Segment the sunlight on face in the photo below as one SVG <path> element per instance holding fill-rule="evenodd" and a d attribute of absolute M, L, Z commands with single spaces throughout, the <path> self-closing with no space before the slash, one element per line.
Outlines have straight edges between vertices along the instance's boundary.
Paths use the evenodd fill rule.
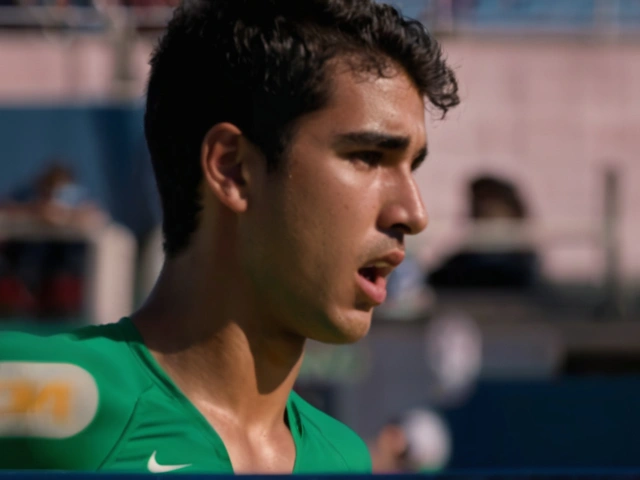
<path fill-rule="evenodd" d="M 385 298 L 386 277 L 404 256 L 404 236 L 421 232 L 427 224 L 426 212 L 412 173 L 426 155 L 425 111 L 423 100 L 405 73 L 399 70 L 391 78 L 357 77 L 346 69 L 337 69 L 333 77 L 332 97 L 327 107 L 301 118 L 282 171 L 259 179 L 259 197 L 244 222 L 246 264 L 258 292 L 262 292 L 265 307 L 289 329 L 299 334 L 321 341 L 340 343 L 355 341 L 367 333 L 371 320 L 372 309 Z"/>

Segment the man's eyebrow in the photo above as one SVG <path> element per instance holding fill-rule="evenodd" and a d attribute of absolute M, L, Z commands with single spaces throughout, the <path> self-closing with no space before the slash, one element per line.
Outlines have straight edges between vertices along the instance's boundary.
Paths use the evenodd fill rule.
<path fill-rule="evenodd" d="M 409 146 L 411 141 L 409 137 L 388 134 L 372 131 L 362 131 L 358 132 L 352 132 L 338 135 L 333 143 L 335 147 L 342 148 L 351 146 L 368 147 L 374 147 L 387 150 L 404 150 Z"/>

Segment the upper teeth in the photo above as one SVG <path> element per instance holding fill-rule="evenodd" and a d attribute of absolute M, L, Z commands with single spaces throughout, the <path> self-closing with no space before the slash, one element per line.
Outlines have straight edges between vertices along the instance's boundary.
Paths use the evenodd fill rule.
<path fill-rule="evenodd" d="M 373 263 L 368 267 L 383 268 L 389 267 L 387 266 L 389 265 L 385 262 L 381 261 Z"/>

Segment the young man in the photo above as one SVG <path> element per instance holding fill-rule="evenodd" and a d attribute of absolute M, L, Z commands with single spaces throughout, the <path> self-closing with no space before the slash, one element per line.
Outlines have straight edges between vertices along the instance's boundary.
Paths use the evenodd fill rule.
<path fill-rule="evenodd" d="M 178 8 L 152 59 L 145 121 L 147 138 L 163 206 L 166 261 L 153 293 L 141 310 L 117 323 L 50 338 L 5 333 L 0 343 L 0 467 L 141 472 L 290 473 L 369 472 L 370 460 L 365 445 L 351 430 L 308 405 L 292 392 L 307 338 L 334 343 L 355 342 L 368 332 L 373 308 L 385 300 L 385 278 L 403 260 L 404 236 L 422 231 L 428 220 L 412 173 L 426 157 L 425 98 L 443 113 L 458 103 L 456 79 L 441 57 L 440 47 L 417 22 L 405 20 L 391 7 L 366 0 L 210 0 L 189 2 Z"/>

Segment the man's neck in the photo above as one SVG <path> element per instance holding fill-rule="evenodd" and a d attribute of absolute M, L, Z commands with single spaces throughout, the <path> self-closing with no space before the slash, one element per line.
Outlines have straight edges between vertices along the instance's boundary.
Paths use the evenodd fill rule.
<path fill-rule="evenodd" d="M 246 427 L 269 430 L 282 424 L 287 401 L 299 371 L 303 357 L 304 339 L 274 327 L 274 322 L 264 316 L 258 305 L 253 306 L 232 281 L 223 285 L 215 279 L 181 279 L 181 268 L 169 267 L 164 270 L 150 299 L 132 318 L 150 352 L 169 376 L 197 408 L 228 418 L 235 423 Z"/>

